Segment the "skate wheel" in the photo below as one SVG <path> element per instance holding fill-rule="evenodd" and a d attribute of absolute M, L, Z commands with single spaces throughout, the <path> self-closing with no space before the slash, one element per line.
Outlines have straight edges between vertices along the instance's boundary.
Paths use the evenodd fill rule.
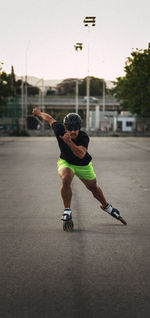
<path fill-rule="evenodd" d="M 120 215 L 119 220 L 125 225 L 127 225 L 127 223 Z"/>
<path fill-rule="evenodd" d="M 72 221 L 66 221 L 68 222 L 63 222 L 63 230 L 66 231 L 73 231 L 74 225 Z"/>

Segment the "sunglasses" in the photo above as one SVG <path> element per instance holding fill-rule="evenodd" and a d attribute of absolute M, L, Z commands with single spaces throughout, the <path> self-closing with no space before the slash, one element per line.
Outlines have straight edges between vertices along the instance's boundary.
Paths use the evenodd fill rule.
<path fill-rule="evenodd" d="M 75 127 L 69 126 L 70 127 L 65 127 L 70 131 L 75 131 L 79 129 L 79 127 Z"/>

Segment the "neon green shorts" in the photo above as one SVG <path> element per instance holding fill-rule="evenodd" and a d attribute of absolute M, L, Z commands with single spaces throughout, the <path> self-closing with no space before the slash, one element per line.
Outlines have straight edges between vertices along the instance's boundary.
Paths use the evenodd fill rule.
<path fill-rule="evenodd" d="M 96 178 L 96 175 L 93 168 L 92 163 L 91 161 L 88 165 L 84 166 L 79 166 L 70 164 L 65 160 L 60 158 L 58 161 L 57 166 L 58 172 L 63 168 L 67 168 L 71 169 L 73 173 L 81 179 L 90 180 L 92 180 Z"/>

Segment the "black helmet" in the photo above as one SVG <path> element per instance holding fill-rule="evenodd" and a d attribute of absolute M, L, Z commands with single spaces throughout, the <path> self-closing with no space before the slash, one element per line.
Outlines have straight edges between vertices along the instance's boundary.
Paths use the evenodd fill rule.
<path fill-rule="evenodd" d="M 66 115 L 63 122 L 67 129 L 70 130 L 76 130 L 81 128 L 81 117 L 76 113 L 70 113 Z"/>

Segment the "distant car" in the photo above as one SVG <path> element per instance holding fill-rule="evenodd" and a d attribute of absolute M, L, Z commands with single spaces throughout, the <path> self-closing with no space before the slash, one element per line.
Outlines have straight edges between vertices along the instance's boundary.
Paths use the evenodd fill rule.
<path fill-rule="evenodd" d="M 90 103 L 91 102 L 98 102 L 98 98 L 91 96 L 89 98 Z M 83 99 L 85 102 L 87 101 L 87 97 L 86 95 Z"/>

